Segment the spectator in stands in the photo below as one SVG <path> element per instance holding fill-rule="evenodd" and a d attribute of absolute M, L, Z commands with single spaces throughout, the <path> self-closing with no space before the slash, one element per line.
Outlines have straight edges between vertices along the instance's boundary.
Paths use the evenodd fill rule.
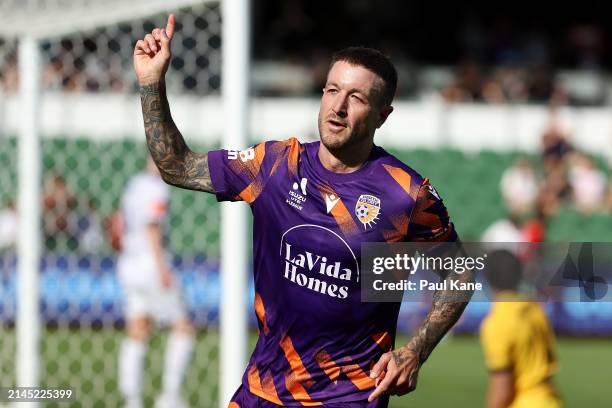
<path fill-rule="evenodd" d="M 69 190 L 63 177 L 58 174 L 54 174 L 46 181 L 43 191 L 43 229 L 46 247 L 51 250 L 66 246 L 67 249 L 74 250 L 78 246 L 77 235 L 78 230 L 77 226 L 75 210 L 77 206 L 77 201 L 73 193 Z"/>
<path fill-rule="evenodd" d="M 525 242 L 532 243 L 544 242 L 546 239 L 546 227 L 548 219 L 545 209 L 541 200 L 538 200 L 536 207 L 535 214 L 525 222 L 521 227 L 522 240 Z"/>
<path fill-rule="evenodd" d="M 527 85 L 525 79 L 527 74 L 525 69 L 519 66 L 507 65 L 499 68 L 494 72 L 493 80 L 497 83 L 505 101 L 509 102 L 518 103 L 526 102 L 528 99 Z"/>
<path fill-rule="evenodd" d="M 574 150 L 572 144 L 567 140 L 568 138 L 567 133 L 562 128 L 558 120 L 554 111 L 553 110 L 548 125 L 543 133 L 541 141 L 542 145 L 542 153 L 545 166 L 546 166 L 548 162 L 553 161 L 552 165 L 555 165 L 566 157 L 568 153 L 570 153 Z"/>
<path fill-rule="evenodd" d="M 542 65 L 537 65 L 530 70 L 528 85 L 528 94 L 530 102 L 543 103 L 548 103 L 552 106 L 558 106 L 567 103 L 567 97 L 561 86 L 556 82 L 554 74 L 549 66 L 540 64 Z"/>
<path fill-rule="evenodd" d="M 587 155 L 581 153 L 577 153 L 572 156 L 569 172 L 569 181 L 571 188 L 573 202 L 577 210 L 586 214 L 590 214 L 602 209 L 604 202 L 607 182 L 604 173 L 597 168 L 593 160 Z"/>
<path fill-rule="evenodd" d="M 540 191 L 541 200 L 547 216 L 554 215 L 557 211 L 561 202 L 569 198 L 570 194 L 570 189 L 567 174 L 567 157 L 574 149 L 567 139 L 567 134 L 562 129 L 559 123 L 553 113 L 547 127 L 542 136 L 542 155 L 544 179 Z"/>
<path fill-rule="evenodd" d="M 538 181 L 534 170 L 528 158 L 521 157 L 509 168 L 503 173 L 500 186 L 502 194 L 510 211 L 516 214 L 525 214 L 532 210 L 537 199 L 538 195 Z"/>
<path fill-rule="evenodd" d="M 7 204 L 6 207 L 0 210 L 0 250 L 11 249 L 15 249 L 17 241 L 18 231 L 18 216 L 14 200 L 10 199 Z"/>
<path fill-rule="evenodd" d="M 484 79 L 479 65 L 474 61 L 470 60 L 466 60 L 459 66 L 455 81 L 453 84 L 442 91 L 442 96 L 449 102 L 483 102 L 483 87 Z"/>
<path fill-rule="evenodd" d="M 507 217 L 501 218 L 493 222 L 483 233 L 481 237 L 481 242 L 493 243 L 497 242 L 504 243 L 523 242 L 523 235 L 522 235 L 518 218 L 514 214 L 509 214 Z"/>

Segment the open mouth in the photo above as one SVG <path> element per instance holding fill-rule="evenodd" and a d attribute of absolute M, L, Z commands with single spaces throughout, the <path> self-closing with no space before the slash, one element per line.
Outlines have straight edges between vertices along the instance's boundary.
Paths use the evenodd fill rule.
<path fill-rule="evenodd" d="M 344 123 L 336 120 L 330 119 L 327 121 L 331 129 L 335 131 L 340 131 L 346 128 L 348 126 Z"/>

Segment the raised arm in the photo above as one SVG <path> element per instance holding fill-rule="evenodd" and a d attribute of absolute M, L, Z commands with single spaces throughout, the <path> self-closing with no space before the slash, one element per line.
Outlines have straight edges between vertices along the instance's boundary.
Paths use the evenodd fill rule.
<path fill-rule="evenodd" d="M 134 66 L 139 83 L 141 100 L 147 144 L 152 157 L 160 171 L 161 176 L 165 182 L 183 188 L 214 193 L 208 166 L 208 157 L 206 153 L 202 154 L 196 153 L 189 149 L 183 137 L 172 119 L 166 92 L 164 78 L 168 68 L 171 56 L 170 45 L 174 30 L 175 20 L 171 13 L 165 29 L 156 28 L 143 39 L 137 42 L 134 51 Z"/>

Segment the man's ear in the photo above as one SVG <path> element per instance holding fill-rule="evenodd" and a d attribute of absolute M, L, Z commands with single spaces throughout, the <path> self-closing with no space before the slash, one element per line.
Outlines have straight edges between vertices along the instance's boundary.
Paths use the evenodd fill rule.
<path fill-rule="evenodd" d="M 389 115 L 393 112 L 394 108 L 390 105 L 387 105 L 381 109 L 377 126 L 377 128 L 380 128 L 385 122 Z"/>

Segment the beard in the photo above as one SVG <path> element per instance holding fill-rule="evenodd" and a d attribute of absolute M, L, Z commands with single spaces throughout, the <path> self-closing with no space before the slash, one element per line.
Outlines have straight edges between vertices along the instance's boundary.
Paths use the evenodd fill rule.
<path fill-rule="evenodd" d="M 321 143 L 331 152 L 338 151 L 349 148 L 358 144 L 366 138 L 367 138 L 367 133 L 366 125 L 363 123 L 354 128 L 348 127 L 348 126 L 339 132 L 334 132 L 327 128 L 327 120 L 330 118 L 322 118 L 321 112 L 319 113 L 318 122 L 318 127 Z"/>

